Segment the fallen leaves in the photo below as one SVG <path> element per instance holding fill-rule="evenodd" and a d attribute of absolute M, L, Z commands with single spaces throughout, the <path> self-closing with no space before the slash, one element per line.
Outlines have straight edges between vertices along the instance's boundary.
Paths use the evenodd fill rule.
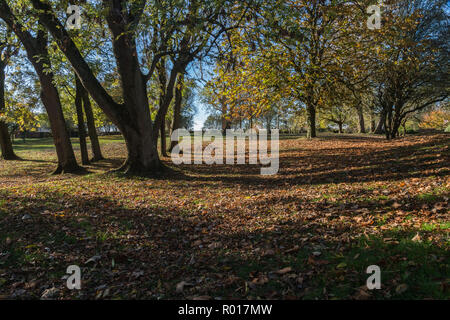
<path fill-rule="evenodd" d="M 274 272 L 275 274 L 282 275 L 292 272 L 292 268 L 290 267 L 285 267 L 285 268 L 278 270 Z"/>
<path fill-rule="evenodd" d="M 318 259 L 314 259 L 311 255 L 308 259 L 308 263 L 312 265 L 326 265 L 330 263 L 328 260 Z"/>
<path fill-rule="evenodd" d="M 93 256 L 86 261 L 85 264 L 94 263 L 98 262 L 101 258 L 101 256 L 100 255 L 96 255 L 94 256 Z"/>
<path fill-rule="evenodd" d="M 403 294 L 408 289 L 408 285 L 406 284 L 401 284 L 396 287 L 395 292 L 400 295 L 401 294 Z"/>
<path fill-rule="evenodd" d="M 411 240 L 415 242 L 420 242 L 422 241 L 421 237 L 419 233 L 417 233 Z"/>
<path fill-rule="evenodd" d="M 399 295 L 413 293 L 420 296 L 422 287 L 409 278 L 385 278 L 380 295 L 362 288 L 367 252 L 373 249 L 368 245 L 357 252 L 353 251 L 360 238 L 380 238 L 384 257 L 376 261 L 383 271 L 397 270 L 400 261 L 411 274 L 423 266 L 418 260 L 401 260 L 404 255 L 393 255 L 391 250 L 400 247 L 400 234 L 405 232 L 405 239 L 418 247 L 433 244 L 435 258 L 427 256 L 430 266 L 444 266 L 448 264 L 443 255 L 448 227 L 448 176 L 445 170 L 448 165 L 440 161 L 432 151 L 421 151 L 424 145 L 442 143 L 444 137 L 430 136 L 421 141 L 413 137 L 387 142 L 369 136 L 359 139 L 321 138 L 316 140 L 288 139 L 280 142 L 280 176 L 259 177 L 259 168 L 250 166 L 191 166 L 179 167 L 183 174 L 155 179 L 134 179 L 111 175 L 100 175 L 48 177 L 45 173 L 55 155 L 36 153 L 30 156 L 43 161 L 14 164 L 0 161 L 0 295 L 10 298 L 31 297 L 39 299 L 47 289 L 46 297 L 91 299 L 138 298 L 163 299 L 171 298 L 214 299 L 220 294 L 224 298 L 274 298 L 339 298 L 370 299 L 387 296 L 390 290 Z M 66 290 L 61 275 L 71 263 L 83 266 L 83 292 L 77 293 Z M 88 167 L 95 173 L 101 173 L 122 161 L 124 145 L 115 143 L 108 146 L 105 153 L 110 160 Z M 448 283 L 439 278 L 435 295 L 448 291 Z M 340 285 L 350 289 L 341 296 L 332 296 Z M 411 166 L 411 149 L 422 152 Z M 23 168 L 25 164 L 34 170 L 29 176 Z M 399 283 L 408 285 L 397 290 Z"/>
<path fill-rule="evenodd" d="M 179 283 L 176 286 L 176 292 L 179 293 L 183 293 L 183 292 L 185 288 L 185 287 L 189 286 L 193 286 L 194 285 L 185 281 L 183 281 Z"/>
<path fill-rule="evenodd" d="M 44 291 L 41 297 L 41 300 L 52 300 L 57 298 L 60 292 L 60 290 L 54 287 L 51 288 Z"/>

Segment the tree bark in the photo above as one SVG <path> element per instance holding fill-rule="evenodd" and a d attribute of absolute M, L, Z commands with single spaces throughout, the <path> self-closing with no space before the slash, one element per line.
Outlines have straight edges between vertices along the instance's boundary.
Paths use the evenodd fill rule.
<path fill-rule="evenodd" d="M 166 133 L 166 122 L 164 118 L 160 121 L 162 122 L 160 128 L 161 147 L 161 154 L 165 157 L 169 156 L 167 154 Z"/>
<path fill-rule="evenodd" d="M 58 159 L 58 166 L 54 172 L 54 174 L 78 172 L 77 171 L 81 170 L 76 160 L 63 114 L 58 91 L 54 85 L 53 80 L 53 75 L 50 73 L 38 72 L 41 85 L 41 99 L 48 113 L 50 125 Z"/>
<path fill-rule="evenodd" d="M 370 117 L 371 125 L 370 132 L 373 133 L 376 131 L 376 127 L 375 114 L 373 110 L 373 108 L 370 113 Z"/>
<path fill-rule="evenodd" d="M 397 118 L 397 116 L 395 116 L 393 121 L 392 130 L 391 134 L 393 138 L 398 138 L 399 136 L 399 131 L 401 124 L 402 120 L 401 118 Z"/>
<path fill-rule="evenodd" d="M 225 137 L 226 133 L 226 131 L 231 128 L 231 124 L 229 120 L 227 118 L 227 107 L 222 98 L 221 100 L 222 108 L 221 121 L 221 125 L 222 133 Z M 242 125 L 241 126 L 242 128 Z"/>
<path fill-rule="evenodd" d="M 380 117 L 377 125 L 375 130 L 374 131 L 375 134 L 383 134 L 384 132 L 385 125 L 386 119 L 386 111 L 384 110 L 382 110 L 381 114 L 380 112 Z"/>
<path fill-rule="evenodd" d="M 361 104 L 358 104 L 357 109 L 358 117 L 359 133 L 366 133 L 365 125 L 365 121 L 363 112 L 363 108 L 362 108 Z"/>
<path fill-rule="evenodd" d="M 125 126 L 122 131 L 126 144 L 128 152 L 127 160 L 125 162 L 118 170 L 126 173 L 140 175 L 146 175 L 155 173 L 163 170 L 164 167 L 159 158 L 157 149 L 154 143 L 152 143 L 152 133 L 146 131 L 144 132 L 136 130 L 132 127 Z M 144 133 L 146 137 L 141 135 Z"/>
<path fill-rule="evenodd" d="M 315 106 L 311 105 L 308 105 L 307 108 L 307 137 L 308 139 L 317 137 L 316 136 L 316 111 Z"/>
<path fill-rule="evenodd" d="M 94 117 L 91 103 L 89 95 L 83 86 L 82 88 L 82 92 L 84 112 L 85 112 L 88 130 L 88 134 L 90 139 L 93 156 L 91 160 L 93 162 L 99 161 L 104 159 L 102 154 L 100 145 L 97 132 L 95 125 L 95 121 Z"/>
<path fill-rule="evenodd" d="M 392 109 L 386 111 L 385 124 L 385 132 L 386 138 L 387 140 L 391 140 L 393 138 L 392 133 Z"/>
<path fill-rule="evenodd" d="M 6 123 L 0 120 L 0 139 L 1 157 L 5 160 L 16 160 L 20 158 L 14 153 L 10 134 Z M 0 113 L 6 110 L 5 97 L 5 73 L 6 63 L 0 60 Z"/>
<path fill-rule="evenodd" d="M 159 109 L 157 114 L 155 118 L 154 133 L 153 137 L 156 143 L 158 136 L 161 129 L 160 127 L 164 124 L 167 112 L 174 95 L 174 90 L 178 75 L 184 68 L 178 65 L 172 67 L 168 81 L 167 80 L 167 76 L 165 66 L 161 66 L 160 73 L 160 82 L 162 94 L 161 93 L 160 100 Z"/>
<path fill-rule="evenodd" d="M 18 160 L 19 158 L 14 152 L 10 135 L 8 129 L 6 122 L 0 121 L 0 140 L 1 154 L 1 158 L 5 160 Z"/>
<path fill-rule="evenodd" d="M 184 74 L 180 74 L 178 77 L 177 86 L 176 84 L 175 92 L 174 111 L 172 127 L 172 133 L 176 130 L 181 128 L 181 112 L 183 96 L 184 82 Z M 176 146 L 178 142 L 172 140 L 170 148 L 170 152 Z"/>
<path fill-rule="evenodd" d="M 158 67 L 158 78 L 160 87 L 159 104 L 159 110 L 161 113 L 161 115 L 159 118 L 157 114 L 156 120 L 158 123 L 156 130 L 159 128 L 159 132 L 156 132 L 155 138 L 157 141 L 157 135 L 160 134 L 160 144 L 161 152 L 162 156 L 167 157 L 167 152 L 166 147 L 167 149 L 166 140 L 165 121 L 167 110 L 163 113 L 161 112 L 164 107 L 166 97 L 169 94 L 167 86 L 167 76 L 166 63 L 166 59 L 162 59 Z"/>
<path fill-rule="evenodd" d="M 78 127 L 79 140 L 82 162 L 83 165 L 87 165 L 90 163 L 89 160 L 88 151 L 86 141 L 86 132 L 84 120 L 83 108 L 82 85 L 77 76 L 75 74 L 76 82 L 76 94 L 75 99 L 76 111 L 77 115 Z"/>

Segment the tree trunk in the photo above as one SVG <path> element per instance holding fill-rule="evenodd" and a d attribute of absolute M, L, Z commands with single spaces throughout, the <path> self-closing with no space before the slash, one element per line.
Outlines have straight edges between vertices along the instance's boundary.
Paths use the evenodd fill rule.
<path fill-rule="evenodd" d="M 374 131 L 375 134 L 383 134 L 384 132 L 385 125 L 386 121 L 386 111 L 384 110 L 382 110 L 381 114 L 380 112 L 380 117 L 377 125 L 375 130 Z"/>
<path fill-rule="evenodd" d="M 221 126 L 222 134 L 225 135 L 226 135 L 226 131 L 231 128 L 231 123 L 226 117 L 226 107 L 223 103 L 222 111 L 221 122 Z"/>
<path fill-rule="evenodd" d="M 161 89 L 160 99 L 159 104 L 159 109 L 154 122 L 155 124 L 153 129 L 154 133 L 153 137 L 155 140 L 155 146 L 157 141 L 158 135 L 161 130 L 161 126 L 165 125 L 165 120 L 169 107 L 174 95 L 174 90 L 177 80 L 179 73 L 184 70 L 184 66 L 178 65 L 173 66 L 168 81 L 167 79 L 167 75 L 165 63 L 165 60 L 161 60 L 159 71 L 159 78 Z"/>
<path fill-rule="evenodd" d="M 94 117 L 91 103 L 89 95 L 87 91 L 82 86 L 83 105 L 87 123 L 88 130 L 88 134 L 90 139 L 93 156 L 91 160 L 93 162 L 99 161 L 104 159 L 102 154 L 100 145 L 97 132 L 95 125 L 95 121 Z"/>
<path fill-rule="evenodd" d="M 161 154 L 165 157 L 169 156 L 167 154 L 166 133 L 166 122 L 164 118 L 160 121 L 162 122 L 160 128 L 160 132 L 161 150 Z"/>
<path fill-rule="evenodd" d="M 79 140 L 82 162 L 83 165 L 89 165 L 89 160 L 88 151 L 86 141 L 86 132 L 84 120 L 83 108 L 82 89 L 82 85 L 77 76 L 75 74 L 76 82 L 76 94 L 75 99 L 76 111 L 77 115 L 78 127 Z"/>
<path fill-rule="evenodd" d="M 175 90 L 174 113 L 173 118 L 172 128 L 172 132 L 173 132 L 181 127 L 181 110 L 182 106 L 183 94 L 182 96 L 184 85 L 184 74 L 180 74 L 178 78 L 178 82 L 176 87 Z M 170 152 L 176 146 L 178 142 L 172 140 L 170 148 Z"/>
<path fill-rule="evenodd" d="M 48 113 L 50 125 L 58 159 L 58 166 L 53 174 L 77 172 L 81 169 L 78 165 L 75 156 L 70 139 L 69 133 L 67 129 L 60 102 L 59 94 L 53 82 L 53 75 L 50 73 L 44 73 L 43 71 L 38 73 L 41 85 L 41 99 Z"/>
<path fill-rule="evenodd" d="M 1 154 L 1 158 L 5 160 L 18 160 L 19 158 L 14 152 L 10 135 L 9 134 L 7 124 L 2 121 L 0 121 L 0 140 Z"/>
<path fill-rule="evenodd" d="M 391 140 L 393 138 L 392 133 L 392 110 L 388 110 L 386 113 L 385 126 L 385 132 L 386 138 L 387 140 Z"/>
<path fill-rule="evenodd" d="M 358 121 L 359 129 L 359 133 L 366 133 L 365 125 L 365 121 L 363 111 L 362 105 L 358 104 L 357 109 L 358 116 L 359 122 Z"/>
<path fill-rule="evenodd" d="M 169 88 L 167 85 L 167 81 L 166 60 L 162 59 L 158 68 L 158 72 L 160 88 L 159 103 L 159 108 L 158 113 L 155 120 L 156 124 L 155 129 L 156 132 L 154 138 L 156 142 L 159 134 L 160 136 L 160 140 L 161 156 L 167 157 L 166 132 L 166 116 L 168 108 L 165 104 L 168 97 L 173 95 L 173 87 Z M 175 85 L 175 82 L 172 83 Z"/>
<path fill-rule="evenodd" d="M 312 105 L 308 105 L 307 108 L 307 137 L 308 139 L 317 137 L 316 136 L 316 110 L 314 106 Z"/>
<path fill-rule="evenodd" d="M 401 119 L 398 119 L 396 116 L 393 122 L 392 130 L 391 134 L 393 138 L 395 138 L 399 137 L 399 131 L 401 124 Z"/>
<path fill-rule="evenodd" d="M 126 144 L 128 152 L 127 160 L 125 162 L 118 170 L 129 174 L 144 175 L 152 174 L 163 170 L 164 166 L 160 161 L 157 149 L 152 139 L 152 132 L 147 130 L 139 132 L 133 128 L 127 126 L 122 129 L 122 131 Z"/>
<path fill-rule="evenodd" d="M 5 160 L 16 160 L 20 158 L 15 155 L 13 148 L 10 134 L 6 123 L 0 120 L 0 139 L 1 157 Z M 6 64 L 0 61 L 0 113 L 6 110 L 5 99 L 5 70 Z"/>
<path fill-rule="evenodd" d="M 339 133 L 342 134 L 343 132 L 343 124 L 344 123 L 340 122 L 338 124 L 339 129 Z"/>
<path fill-rule="evenodd" d="M 375 114 L 373 110 L 372 109 L 370 113 L 370 117 L 371 125 L 370 132 L 373 133 L 376 131 L 376 127 Z"/>

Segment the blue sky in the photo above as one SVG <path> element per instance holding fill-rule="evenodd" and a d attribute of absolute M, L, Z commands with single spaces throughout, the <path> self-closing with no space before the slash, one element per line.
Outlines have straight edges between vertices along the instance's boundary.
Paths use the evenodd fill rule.
<path fill-rule="evenodd" d="M 205 109 L 205 105 L 197 100 L 196 98 L 196 105 L 198 109 L 198 111 L 195 116 L 194 119 L 194 130 L 200 130 L 203 128 L 203 124 L 205 121 L 208 115 L 206 110 Z"/>

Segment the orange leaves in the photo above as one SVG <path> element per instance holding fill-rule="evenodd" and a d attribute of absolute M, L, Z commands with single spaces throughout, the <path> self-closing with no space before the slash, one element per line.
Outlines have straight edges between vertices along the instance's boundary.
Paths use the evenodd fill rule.
<path fill-rule="evenodd" d="M 281 176 L 263 178 L 246 166 L 191 166 L 179 167 L 184 174 L 176 174 L 157 178 L 136 179 L 100 174 L 108 169 L 103 161 L 90 167 L 95 174 L 84 176 L 47 177 L 42 161 L 21 161 L 15 164 L 0 162 L 0 233 L 5 235 L 0 244 L 4 253 L 12 248 L 28 250 L 34 260 L 0 266 L 9 277 L 1 288 L 9 296 L 21 289 L 35 296 L 41 296 L 40 285 L 55 286 L 63 282 L 49 277 L 50 273 L 42 265 L 58 270 L 63 266 L 101 255 L 94 263 L 85 266 L 86 281 L 79 299 L 103 298 L 108 287 L 108 298 L 191 298 L 195 299 L 222 298 L 276 298 L 301 297 L 370 299 L 378 296 L 361 287 L 361 265 L 374 247 L 368 244 L 357 247 L 361 237 L 378 237 L 381 243 L 379 260 L 387 269 L 387 275 L 400 275 L 398 262 L 409 250 L 403 250 L 397 258 L 391 250 L 403 242 L 412 242 L 416 249 L 428 242 L 433 243 L 425 250 L 428 265 L 442 265 L 448 231 L 448 177 L 436 170 L 447 169 L 446 163 L 433 162 L 443 152 L 440 147 L 447 139 L 446 135 L 412 136 L 388 142 L 372 136 L 322 135 L 313 142 L 294 136 L 280 141 Z M 424 288 L 410 279 L 383 282 L 383 292 L 398 295 L 418 292 Z M 114 143 L 104 150 L 107 158 L 120 162 L 125 155 L 124 144 Z M 54 153 L 33 152 L 27 153 L 27 159 L 54 161 Z M 351 286 L 345 296 L 334 295 L 332 284 Z M 18 283 L 26 269 L 30 282 L 39 280 L 40 286 Z M 421 261 L 408 261 L 408 271 L 420 269 Z M 63 289 L 60 294 L 64 299 L 75 298 L 70 291 Z M 20 219 L 26 214 L 32 216 L 32 223 L 26 223 Z M 403 284 L 409 285 L 405 292 L 401 286 L 396 294 L 396 288 Z M 326 289 L 317 285 L 326 282 Z"/>
<path fill-rule="evenodd" d="M 442 109 L 436 109 L 438 110 L 433 110 L 425 114 L 420 125 L 423 128 L 427 128 L 434 129 L 443 130 L 450 126 L 450 111 L 449 111 Z"/>

